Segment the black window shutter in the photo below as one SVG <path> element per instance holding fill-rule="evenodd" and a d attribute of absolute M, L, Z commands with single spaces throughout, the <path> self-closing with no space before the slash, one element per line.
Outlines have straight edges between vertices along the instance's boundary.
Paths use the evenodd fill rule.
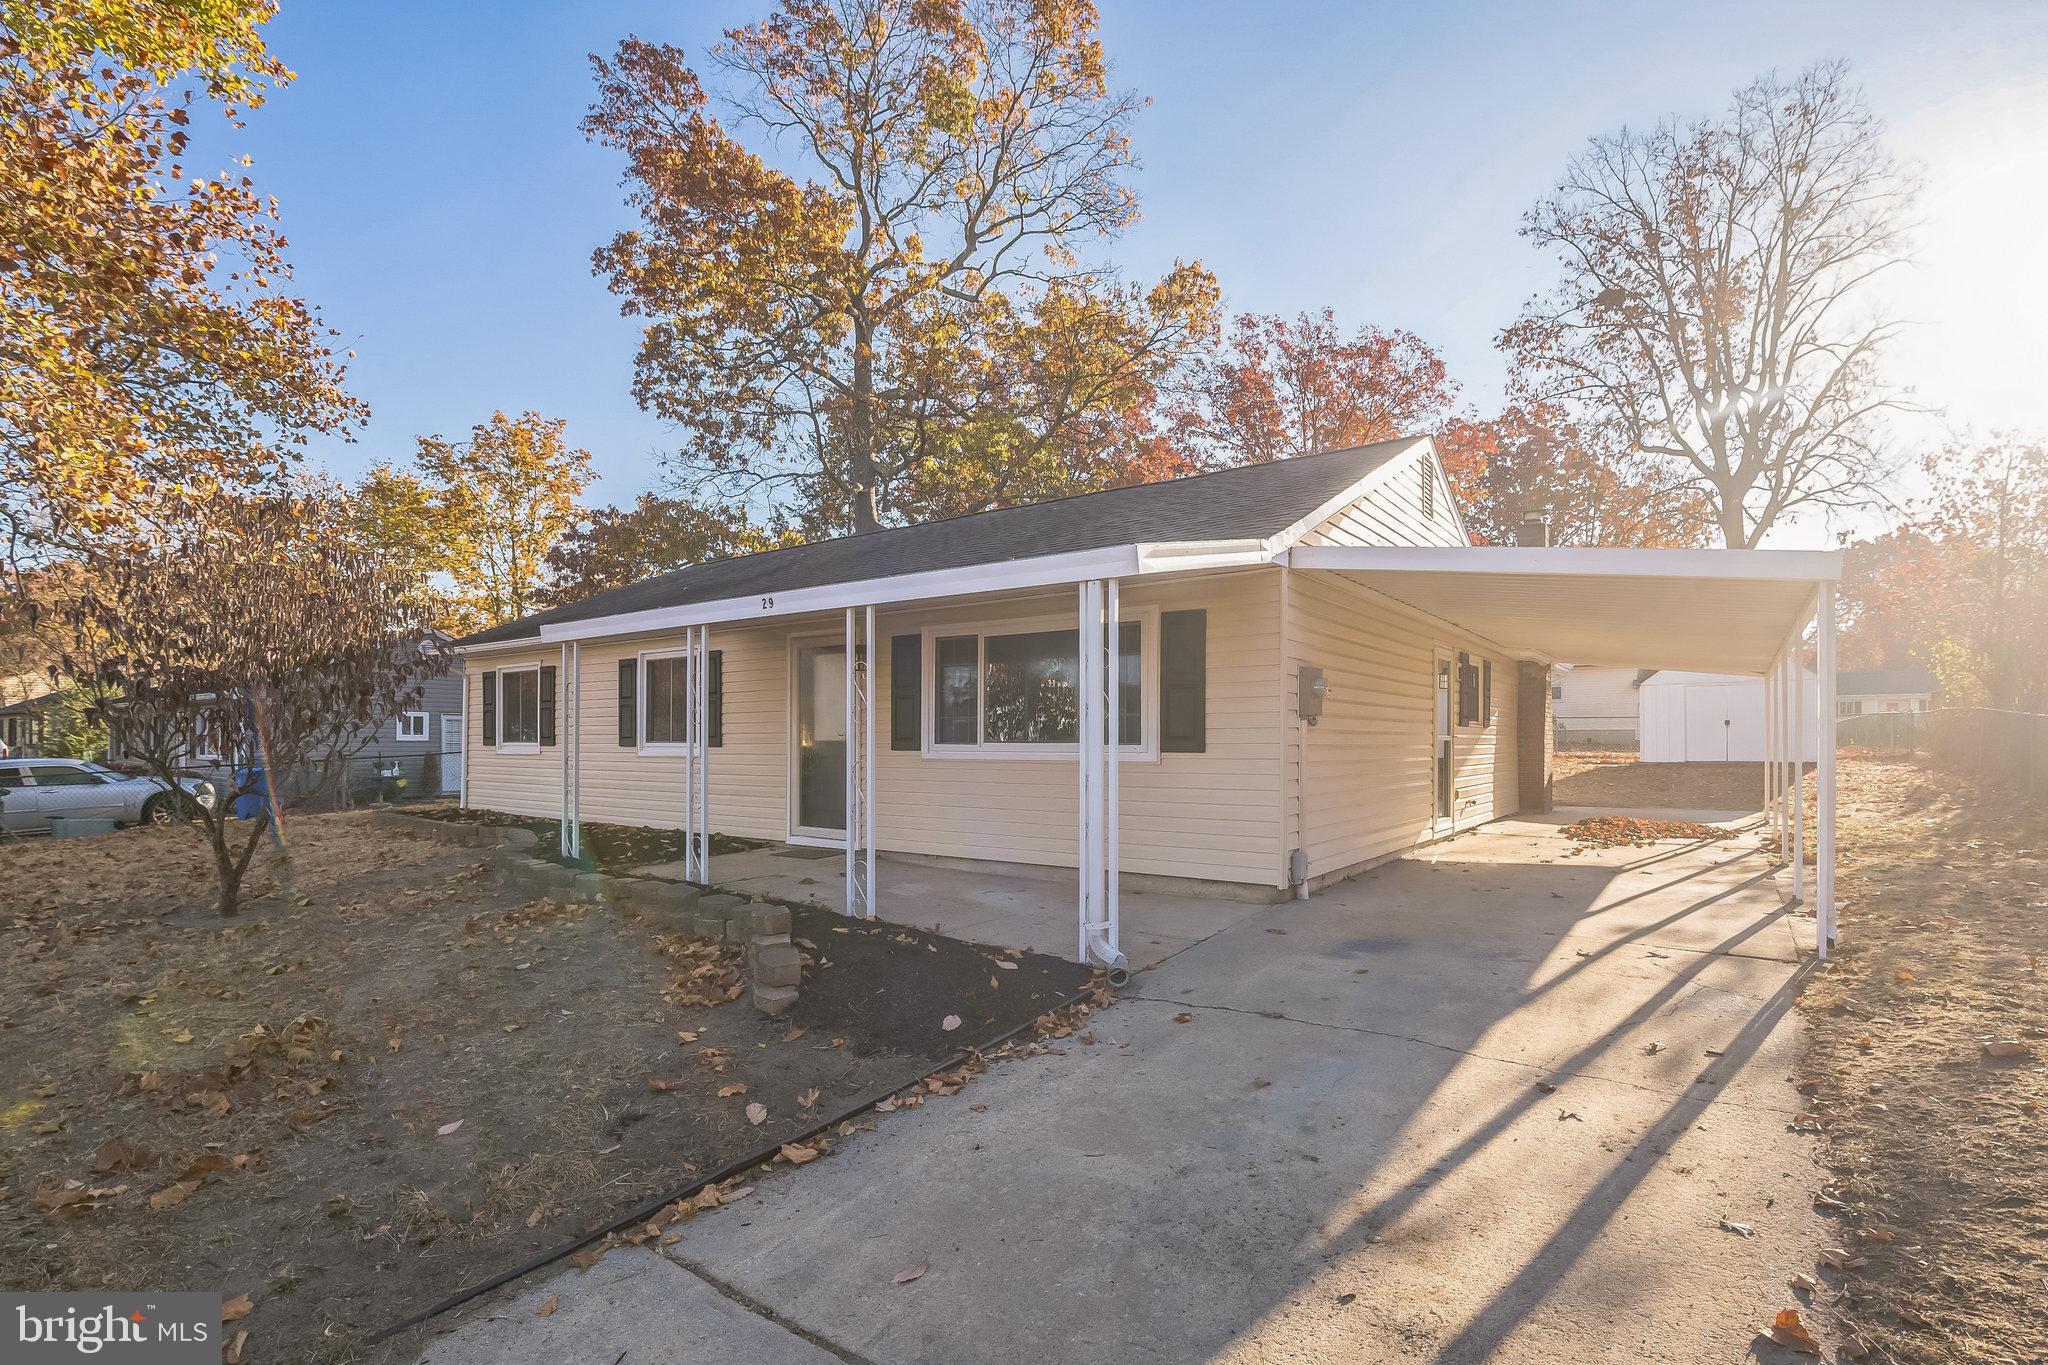
<path fill-rule="evenodd" d="M 618 744 L 623 747 L 635 747 L 637 742 L 637 687 L 639 663 L 637 658 L 624 658 L 618 662 Z"/>
<path fill-rule="evenodd" d="M 487 745 L 496 745 L 497 671 L 484 671 L 481 676 L 481 690 L 482 744 Z"/>
<path fill-rule="evenodd" d="M 1480 720 L 1482 725 L 1489 726 L 1493 723 L 1493 662 L 1489 659 L 1481 662 L 1481 709 Z"/>
<path fill-rule="evenodd" d="M 722 651 L 714 650 L 708 652 L 707 682 L 708 746 L 721 747 L 723 742 L 722 723 L 723 690 L 722 679 Z"/>
<path fill-rule="evenodd" d="M 544 664 L 540 669 L 538 696 L 539 720 L 539 743 L 544 746 L 551 746 L 557 743 L 555 710 L 556 688 L 556 667 Z"/>
<path fill-rule="evenodd" d="M 1457 655 L 1458 675 L 1457 724 L 1464 726 L 1477 723 L 1480 698 L 1479 671 L 1472 663 L 1468 653 L 1462 651 Z"/>
<path fill-rule="evenodd" d="M 921 747 L 921 636 L 916 634 L 893 636 L 891 643 L 891 676 L 890 746 L 893 751 L 918 751 Z"/>
<path fill-rule="evenodd" d="M 1196 753 L 1206 750 L 1206 610 L 1165 611 L 1160 618 L 1160 747 L 1163 752 Z"/>

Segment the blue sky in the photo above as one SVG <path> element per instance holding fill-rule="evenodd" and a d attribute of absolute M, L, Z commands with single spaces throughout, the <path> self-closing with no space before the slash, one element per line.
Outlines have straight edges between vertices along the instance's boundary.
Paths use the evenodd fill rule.
<path fill-rule="evenodd" d="M 1200 258 L 1219 274 L 1232 309 L 1288 312 L 1330 305 L 1344 322 L 1409 327 L 1440 347 L 1473 407 L 1495 403 L 1503 373 L 1491 340 L 1549 274 L 1545 260 L 1516 236 L 1517 219 L 1587 136 L 1669 113 L 1706 114 L 1761 71 L 1847 55 L 1900 150 L 1928 175 L 1921 268 L 1894 285 L 1899 309 L 1922 323 L 1896 366 L 1925 399 L 1982 424 L 2048 426 L 2038 358 L 2048 352 L 2048 269 L 2035 246 L 2048 213 L 2048 6 L 2024 3 L 1576 4 L 1145 3 L 1102 0 L 1104 40 L 1120 82 L 1152 98 L 1135 132 L 1144 220 L 1114 248 L 1114 261 L 1134 276 L 1157 275 L 1177 257 Z M 285 0 L 269 41 L 300 79 L 254 115 L 246 139 L 260 186 L 280 199 L 300 287 L 356 350 L 351 385 L 375 410 L 359 444 L 320 446 L 316 458 L 346 477 L 377 457 L 404 458 L 419 432 L 459 434 L 497 408 L 561 415 L 604 473 L 595 498 L 622 501 L 658 480 L 658 457 L 676 438 L 634 406 L 629 389 L 635 330 L 589 267 L 590 251 L 626 224 L 616 159 L 576 131 L 591 92 L 586 57 L 633 31 L 701 53 L 725 28 L 765 14 L 768 0 L 603 4 L 509 0 L 483 5 Z"/>

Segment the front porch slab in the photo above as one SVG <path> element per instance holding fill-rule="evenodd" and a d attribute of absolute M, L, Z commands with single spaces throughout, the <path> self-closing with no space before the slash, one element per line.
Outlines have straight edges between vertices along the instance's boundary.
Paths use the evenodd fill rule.
<path fill-rule="evenodd" d="M 877 861 L 877 899 L 880 918 L 979 943 L 1015 947 L 1071 958 L 1078 948 L 1077 886 L 1073 872 L 1047 868 L 1042 876 L 1014 871 L 937 866 L 885 856 Z M 1121 900 L 1122 947 L 1134 971 L 1153 966 L 1267 908 L 1255 903 L 1199 895 L 1150 891 L 1124 893 Z M 843 852 L 801 846 L 777 845 L 714 857 L 711 870 L 719 887 L 753 896 L 840 909 L 845 903 Z M 646 876 L 680 877 L 680 862 L 635 869 Z"/>

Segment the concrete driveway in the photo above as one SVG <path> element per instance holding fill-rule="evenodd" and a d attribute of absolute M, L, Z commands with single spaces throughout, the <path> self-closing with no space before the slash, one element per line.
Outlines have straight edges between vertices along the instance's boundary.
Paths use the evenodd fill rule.
<path fill-rule="evenodd" d="M 764 1177 L 754 1198 L 691 1223 L 668 1253 L 615 1251 L 589 1275 L 566 1270 L 487 1301 L 424 1356 L 430 1362 L 786 1360 L 895 1362 L 1726 1361 L 1793 1358 L 1758 1338 L 1824 1242 L 1811 1140 L 1789 1132 L 1803 1032 L 1792 1010 L 1813 921 L 1789 914 L 1756 841 L 1576 853 L 1548 821 L 1509 821 L 1435 847 L 1300 903 L 1258 908 L 1142 975 L 1081 1043 L 994 1069 L 959 1094 L 893 1115 L 812 1167 Z M 532 1313 L 551 1293 L 562 1306 L 547 1320 Z"/>

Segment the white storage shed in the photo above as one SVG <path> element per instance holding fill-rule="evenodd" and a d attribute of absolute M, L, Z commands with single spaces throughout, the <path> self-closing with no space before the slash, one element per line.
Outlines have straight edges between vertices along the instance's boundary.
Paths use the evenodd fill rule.
<path fill-rule="evenodd" d="M 1766 758 L 1766 681 L 1758 676 L 1714 674 L 1665 670 L 1650 676 L 1640 687 L 1640 757 L 1643 762 L 1763 762 Z M 1816 675 L 1809 669 L 1802 669 L 1800 693 L 1805 707 L 1811 715 L 1819 696 Z M 1809 720 L 1803 761 L 1817 762 L 1819 727 Z"/>

